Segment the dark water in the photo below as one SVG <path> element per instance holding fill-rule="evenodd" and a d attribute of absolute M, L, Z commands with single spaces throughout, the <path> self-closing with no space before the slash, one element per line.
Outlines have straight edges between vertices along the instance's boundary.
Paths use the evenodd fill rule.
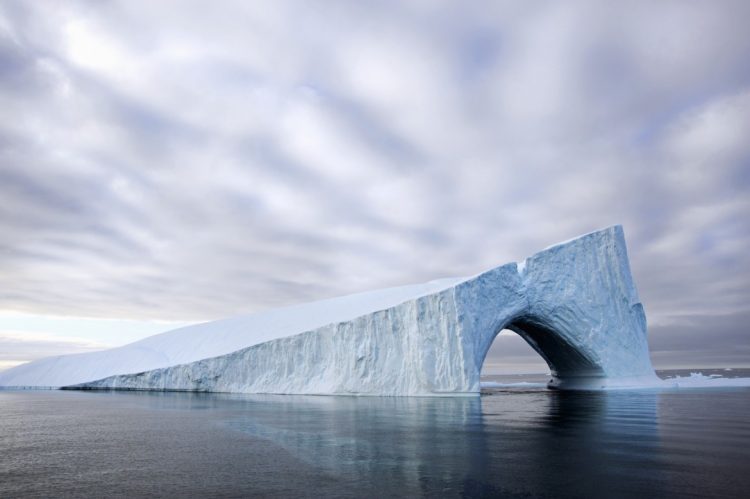
<path fill-rule="evenodd" d="M 566 393 L 534 388 L 494 389 L 479 398 L 402 398 L 267 396 L 243 396 L 171 393 L 24 391 L 0 391 L 0 497 L 235 496 L 340 497 L 362 496 L 499 497 L 675 497 L 748 497 L 750 489 L 750 388 Z"/>

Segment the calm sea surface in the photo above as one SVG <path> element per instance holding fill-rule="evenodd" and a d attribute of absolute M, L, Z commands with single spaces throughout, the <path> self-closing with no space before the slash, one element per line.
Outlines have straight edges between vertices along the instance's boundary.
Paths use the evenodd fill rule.
<path fill-rule="evenodd" d="M 493 497 L 613 497 L 664 498 L 750 497 L 750 388 L 717 388 L 664 391 L 556 392 L 533 386 L 489 389 L 479 398 L 406 398 L 274 396 L 241 396 L 210 394 L 123 392 L 0 391 L 0 498 L 81 496 L 86 497 L 166 496 L 236 497 L 241 496 L 334 497 L 368 496 Z M 734 375 L 750 376 L 747 371 L 733 371 Z"/>

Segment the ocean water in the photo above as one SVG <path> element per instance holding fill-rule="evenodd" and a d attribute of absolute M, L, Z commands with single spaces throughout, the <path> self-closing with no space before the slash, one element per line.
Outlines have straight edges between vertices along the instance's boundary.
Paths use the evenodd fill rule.
<path fill-rule="evenodd" d="M 539 385 L 545 376 L 489 378 L 497 387 L 484 389 L 482 397 L 432 398 L 335 397 L 126 392 L 0 391 L 0 498 L 35 497 L 239 497 L 246 496 L 325 497 L 595 497 L 681 498 L 698 497 L 748 497 L 750 486 L 750 387 L 598 392 L 556 392 Z M 750 376 L 747 371 L 735 370 L 721 375 Z"/>

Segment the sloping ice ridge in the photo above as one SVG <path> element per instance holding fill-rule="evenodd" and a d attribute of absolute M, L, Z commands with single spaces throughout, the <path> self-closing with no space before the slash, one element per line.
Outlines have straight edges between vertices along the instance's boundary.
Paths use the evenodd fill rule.
<path fill-rule="evenodd" d="M 552 376 L 551 386 L 558 388 L 599 388 L 652 383 L 655 377 L 648 354 L 645 316 L 631 276 L 622 228 L 616 225 L 548 248 L 519 264 L 510 263 L 469 278 L 436 281 L 425 284 L 369 292 L 178 329 L 112 350 L 40 360 L 0 373 L 0 385 L 43 386 L 75 385 L 84 389 L 180 390 L 258 393 L 410 395 L 458 395 L 479 393 L 481 365 L 495 336 L 505 327 L 517 331 L 548 363 Z"/>
<path fill-rule="evenodd" d="M 414 298 L 442 290 L 462 280 L 454 277 L 420 284 L 382 289 L 297 305 L 183 327 L 148 337 L 120 347 L 88 353 L 50 357 L 27 363 L 0 373 L 0 386 L 32 387 L 36 386 L 55 387 L 81 383 L 106 377 L 114 374 L 145 371 L 227 354 L 260 343 L 314 329 L 328 324 L 347 321 L 375 310 L 382 310 Z"/>

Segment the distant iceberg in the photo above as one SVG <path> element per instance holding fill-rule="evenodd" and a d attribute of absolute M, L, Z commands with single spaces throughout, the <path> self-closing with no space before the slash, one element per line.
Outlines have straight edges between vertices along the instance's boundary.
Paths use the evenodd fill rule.
<path fill-rule="evenodd" d="M 631 276 L 622 227 L 616 225 L 548 248 L 519 264 L 510 263 L 469 278 L 448 279 L 357 294 L 177 329 L 112 350 L 42 359 L 0 373 L 0 386 L 71 386 L 82 389 L 169 390 L 258 393 L 385 395 L 462 395 L 479 393 L 481 368 L 492 341 L 503 328 L 519 333 L 545 360 L 551 369 L 551 388 L 602 388 L 652 383 L 656 378 L 649 357 L 644 312 Z"/>

